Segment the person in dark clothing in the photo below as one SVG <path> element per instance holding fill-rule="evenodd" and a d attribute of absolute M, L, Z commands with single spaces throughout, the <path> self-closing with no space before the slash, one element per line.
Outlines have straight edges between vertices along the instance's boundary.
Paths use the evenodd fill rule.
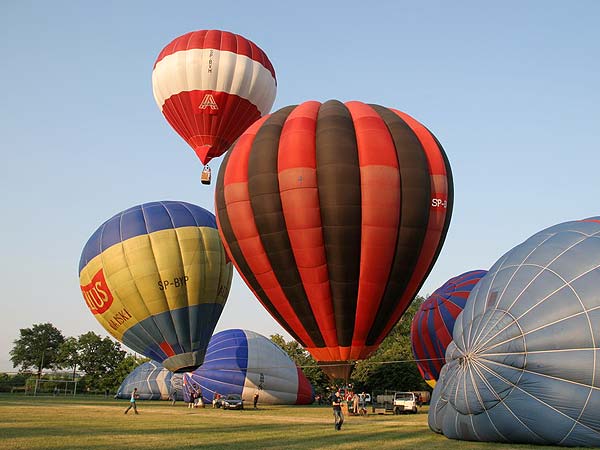
<path fill-rule="evenodd" d="M 254 410 L 255 408 L 256 410 L 259 397 L 259 393 L 260 392 L 256 391 L 253 397 L 253 402 Z"/>
<path fill-rule="evenodd" d="M 334 416 L 334 428 L 339 431 L 341 428 L 344 421 L 344 418 L 342 410 L 341 405 L 342 400 L 339 392 L 336 392 L 333 398 L 332 404 Z"/>

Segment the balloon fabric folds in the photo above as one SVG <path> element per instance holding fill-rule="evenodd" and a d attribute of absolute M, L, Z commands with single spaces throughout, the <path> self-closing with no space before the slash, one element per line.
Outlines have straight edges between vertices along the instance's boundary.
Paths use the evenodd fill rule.
<path fill-rule="evenodd" d="M 173 373 L 164 368 L 160 363 L 153 361 L 148 361 L 135 368 L 123 381 L 120 386 L 115 397 L 122 399 L 129 399 L 135 387 L 138 389 L 138 395 L 141 400 L 167 400 L 174 394 L 176 400 L 183 400 L 182 383 L 182 374 Z"/>
<path fill-rule="evenodd" d="M 438 256 L 449 225 L 453 200 L 451 169 L 441 145 L 423 125 L 400 111 L 354 101 L 345 103 L 332 100 L 322 104 L 314 101 L 284 108 L 258 121 L 248 128 L 228 153 L 220 168 L 215 195 L 219 230 L 227 252 L 247 284 L 270 314 L 319 362 L 330 376 L 345 378 L 349 373 L 348 362 L 368 357 L 379 345 L 409 305 Z"/>
<path fill-rule="evenodd" d="M 450 438 L 470 440 L 574 446 L 600 446 L 600 383 L 598 358 L 600 354 L 600 216 L 588 219 L 563 223 L 540 231 L 502 256 L 473 290 L 462 313 L 457 318 L 451 343 L 446 352 L 446 362 L 433 393 L 428 419 L 430 427 Z"/>
<path fill-rule="evenodd" d="M 411 342 L 413 354 L 417 362 L 417 366 L 424 379 L 431 387 L 435 387 L 441 369 L 445 362 L 444 356 L 447 348 L 452 339 L 452 332 L 456 318 L 463 309 L 471 291 L 487 271 L 483 270 L 475 270 L 464 273 L 449 280 L 424 301 L 415 315 L 411 327 Z"/>
<path fill-rule="evenodd" d="M 261 404 L 310 404 L 315 400 L 312 386 L 300 368 L 296 366 L 286 353 L 266 337 L 248 330 L 232 329 L 215 334 L 211 339 L 203 365 L 194 371 L 183 375 L 183 399 L 189 400 L 192 390 L 201 389 L 203 398 L 211 402 L 217 392 L 223 396 L 230 394 L 239 394 L 245 401 L 249 401 L 258 390 Z"/>
<path fill-rule="evenodd" d="M 255 44 L 242 36 L 220 30 L 201 30 L 188 33 L 175 39 L 161 51 L 155 63 L 152 75 L 153 92 L 156 102 L 166 119 L 173 128 L 193 149 L 204 164 L 224 153 L 246 128 L 259 118 L 269 112 L 275 99 L 277 83 L 274 69 L 266 54 Z"/>
<path fill-rule="evenodd" d="M 102 224 L 90 238 L 83 249 L 79 265 L 80 285 L 86 304 L 96 318 L 111 335 L 133 350 L 161 363 L 170 371 L 181 372 L 194 369 L 202 363 L 207 346 L 229 293 L 232 275 L 232 265 L 226 262 L 226 256 L 218 234 L 214 215 L 202 208 L 188 203 L 176 201 L 162 201 L 138 205 L 121 212 Z"/>

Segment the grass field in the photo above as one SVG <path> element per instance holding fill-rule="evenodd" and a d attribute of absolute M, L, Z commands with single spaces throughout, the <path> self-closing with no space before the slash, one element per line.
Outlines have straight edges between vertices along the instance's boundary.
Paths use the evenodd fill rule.
<path fill-rule="evenodd" d="M 325 406 L 259 406 L 258 410 L 228 411 L 210 408 L 190 410 L 182 402 L 172 407 L 169 402 L 138 401 L 139 415 L 123 414 L 128 401 L 89 397 L 29 397 L 5 394 L 0 396 L 0 449 L 82 449 L 275 449 L 467 449 L 547 449 L 551 447 L 453 441 L 429 431 L 426 410 L 416 415 L 371 415 L 364 417 L 347 417 L 342 431 L 334 431 L 332 409 Z"/>

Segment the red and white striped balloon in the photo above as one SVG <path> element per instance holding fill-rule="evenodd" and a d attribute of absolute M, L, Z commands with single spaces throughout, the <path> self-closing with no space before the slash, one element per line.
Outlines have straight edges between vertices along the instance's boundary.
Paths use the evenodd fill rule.
<path fill-rule="evenodd" d="M 266 54 L 253 42 L 237 34 L 216 30 L 202 30 L 188 33 L 175 39 L 161 51 L 154 66 L 152 77 L 154 97 L 165 118 L 175 130 L 193 149 L 204 164 L 224 153 L 243 132 L 255 121 L 270 111 L 275 99 L 277 83 L 274 69 Z"/>

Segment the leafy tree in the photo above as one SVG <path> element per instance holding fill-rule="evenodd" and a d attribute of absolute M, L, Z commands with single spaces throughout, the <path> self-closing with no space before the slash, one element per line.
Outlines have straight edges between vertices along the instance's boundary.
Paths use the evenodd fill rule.
<path fill-rule="evenodd" d="M 26 381 L 29 375 L 21 373 L 17 374 L 11 375 L 4 373 L 0 373 L 0 392 L 11 392 L 13 387 L 21 387 L 25 386 Z"/>
<path fill-rule="evenodd" d="M 20 329 L 20 338 L 14 341 L 14 346 L 10 353 L 10 358 L 14 367 L 20 367 L 20 371 L 25 371 L 31 368 L 36 368 L 38 377 L 40 379 L 43 369 L 52 369 L 60 366 L 58 354 L 60 346 L 64 341 L 64 337 L 60 331 L 50 323 L 43 324 L 35 324 L 30 328 L 26 328 Z"/>
<path fill-rule="evenodd" d="M 422 297 L 417 297 L 403 315 L 400 320 L 381 344 L 378 350 L 367 360 L 357 362 L 352 376 L 352 380 L 358 389 L 373 392 L 382 392 L 386 390 L 404 390 L 408 391 L 429 390 L 428 386 L 422 378 L 417 368 L 412 351 L 410 337 L 410 330 L 412 321 L 418 309 L 424 300 Z"/>
<path fill-rule="evenodd" d="M 102 383 L 105 389 L 107 389 L 111 392 L 116 392 L 123 381 L 135 368 L 150 360 L 147 358 L 138 358 L 132 354 L 127 354 L 114 370 L 105 376 Z"/>
<path fill-rule="evenodd" d="M 76 372 L 77 368 L 79 364 L 79 349 L 78 342 L 77 338 L 73 337 L 68 337 L 64 341 L 59 348 L 58 355 L 58 361 L 63 368 L 72 368 L 72 374 L 73 380 L 75 380 Z"/>
<path fill-rule="evenodd" d="M 107 337 L 103 338 L 92 331 L 79 336 L 77 344 L 78 348 L 78 360 L 80 369 L 85 372 L 85 376 L 86 386 L 93 390 L 114 389 L 115 375 L 117 369 L 126 356 L 126 352 L 120 349 L 120 344 Z"/>
<path fill-rule="evenodd" d="M 278 346 L 298 365 L 302 365 L 305 361 L 308 353 L 301 347 L 299 343 L 295 341 L 291 341 L 287 342 L 284 337 L 278 334 L 270 335 L 270 340 Z"/>

